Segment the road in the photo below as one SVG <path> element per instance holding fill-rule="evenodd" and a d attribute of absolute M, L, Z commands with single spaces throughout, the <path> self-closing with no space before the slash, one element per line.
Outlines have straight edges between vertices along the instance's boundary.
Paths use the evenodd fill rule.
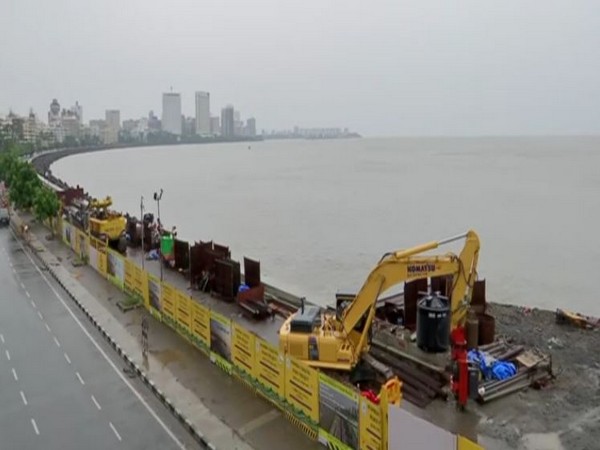
<path fill-rule="evenodd" d="M 24 250 L 9 228 L 1 228 L 0 233 L 0 405 L 0 435 L 2 439 L 1 448 L 58 450 L 83 449 L 146 449 L 150 448 L 171 449 L 198 448 L 187 432 L 138 379 L 131 379 L 123 371 L 124 363 L 83 315 L 68 298 L 67 294 L 38 267 L 29 252 Z"/>

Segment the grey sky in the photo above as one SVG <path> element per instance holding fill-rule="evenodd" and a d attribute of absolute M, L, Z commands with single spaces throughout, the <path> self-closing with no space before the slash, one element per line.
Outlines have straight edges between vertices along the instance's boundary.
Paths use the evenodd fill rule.
<path fill-rule="evenodd" d="M 145 116 L 151 108 L 160 116 L 162 92 L 172 87 L 181 94 L 184 114 L 193 115 L 193 91 L 209 90 L 213 115 L 226 103 L 233 103 L 243 116 L 255 115 L 259 129 L 299 126 L 347 126 L 366 135 L 600 133 L 600 1 L 596 0 L 412 0 L 51 0 L 0 0 L 0 114 L 11 108 L 25 114 L 30 106 L 45 118 L 51 98 L 58 98 L 62 106 L 71 106 L 77 99 L 84 106 L 84 119 L 103 117 L 105 109 L 120 108 L 122 118 Z"/>

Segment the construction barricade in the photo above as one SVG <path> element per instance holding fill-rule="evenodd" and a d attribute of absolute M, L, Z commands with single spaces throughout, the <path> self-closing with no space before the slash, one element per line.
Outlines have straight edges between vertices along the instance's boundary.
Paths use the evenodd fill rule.
<path fill-rule="evenodd" d="M 480 446 L 461 436 L 457 436 L 415 416 L 395 405 L 388 405 L 386 401 L 377 402 L 360 395 L 357 389 L 332 378 L 290 357 L 286 357 L 274 346 L 232 319 L 212 310 L 191 297 L 189 293 L 181 291 L 138 266 L 136 262 L 107 247 L 105 243 L 86 235 L 66 221 L 58 220 L 56 227 L 67 245 L 102 276 L 131 296 L 138 298 L 152 316 L 170 327 L 210 358 L 212 362 L 228 374 L 233 376 L 281 410 L 288 419 L 308 435 L 330 449 L 341 450 L 355 449 L 364 450 L 413 449 L 426 442 L 430 450 L 484 450 Z"/>

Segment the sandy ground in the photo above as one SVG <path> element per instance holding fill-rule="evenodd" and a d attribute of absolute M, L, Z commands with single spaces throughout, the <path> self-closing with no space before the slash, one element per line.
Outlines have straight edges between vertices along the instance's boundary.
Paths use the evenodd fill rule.
<path fill-rule="evenodd" d="M 494 438 L 494 448 L 537 450 L 591 450 L 600 448 L 600 359 L 598 355 L 600 347 L 600 330 L 583 330 L 570 325 L 559 325 L 555 323 L 554 312 L 496 304 L 491 306 L 491 314 L 496 317 L 496 334 L 513 338 L 516 343 L 538 348 L 552 355 L 554 372 L 557 376 L 554 382 L 542 390 L 530 389 L 479 407 L 481 421 L 477 428 L 480 436 Z"/>

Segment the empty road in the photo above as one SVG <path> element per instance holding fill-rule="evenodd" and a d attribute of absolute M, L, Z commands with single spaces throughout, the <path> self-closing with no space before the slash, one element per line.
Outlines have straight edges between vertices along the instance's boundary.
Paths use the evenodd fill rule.
<path fill-rule="evenodd" d="M 152 395 L 138 379 L 131 379 L 123 371 L 124 363 L 77 308 L 64 291 L 40 268 L 7 227 L 0 230 L 0 406 L 0 425 L 1 447 L 14 450 L 23 449 L 66 450 L 75 449 L 171 449 L 198 448 L 193 440 L 170 414 Z"/>

